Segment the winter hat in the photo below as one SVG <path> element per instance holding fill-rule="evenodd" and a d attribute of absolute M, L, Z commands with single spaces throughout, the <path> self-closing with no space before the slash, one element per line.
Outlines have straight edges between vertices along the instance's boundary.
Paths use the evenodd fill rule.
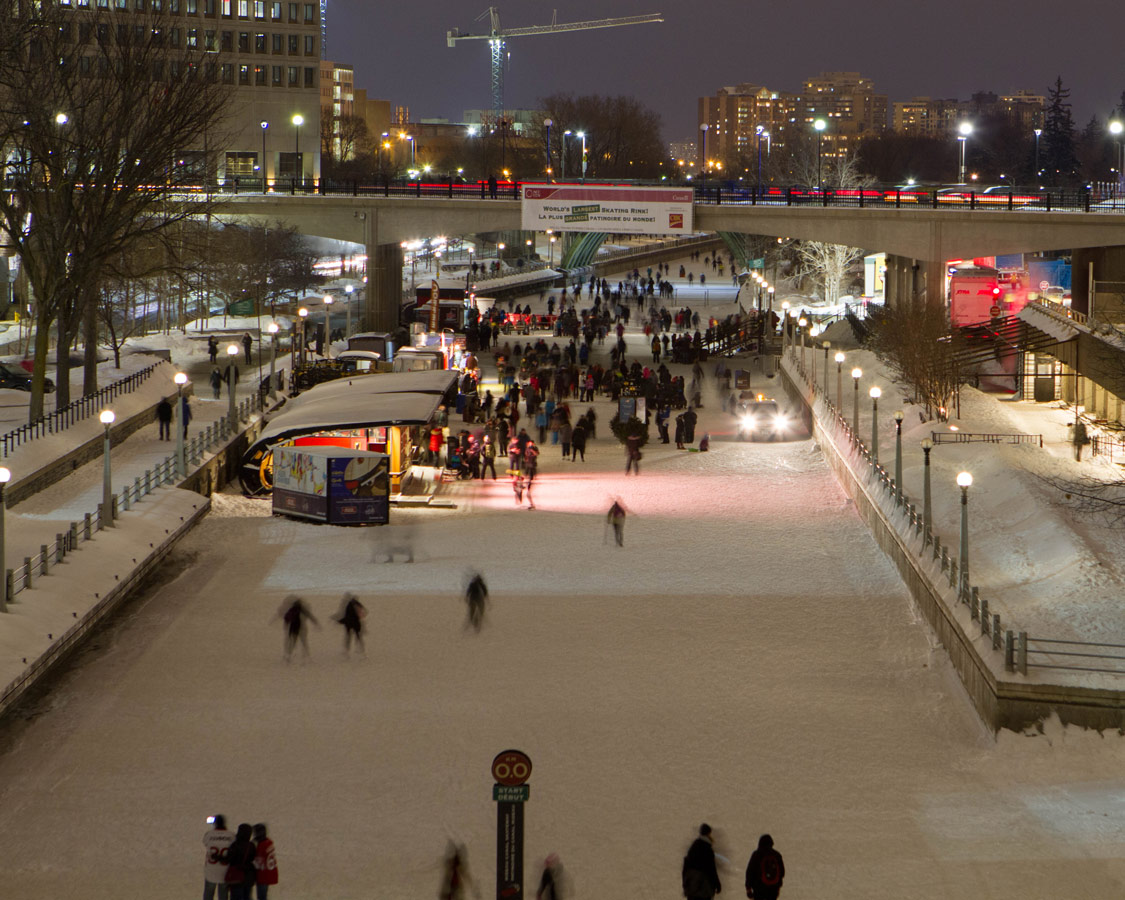
<path fill-rule="evenodd" d="M 267 826 L 263 823 L 258 823 L 253 826 L 253 837 L 255 841 L 259 841 L 264 840 L 267 836 Z"/>
<path fill-rule="evenodd" d="M 699 831 L 700 835 L 706 837 L 710 835 L 712 830 L 710 826 L 706 823 L 704 823 L 700 826 Z"/>

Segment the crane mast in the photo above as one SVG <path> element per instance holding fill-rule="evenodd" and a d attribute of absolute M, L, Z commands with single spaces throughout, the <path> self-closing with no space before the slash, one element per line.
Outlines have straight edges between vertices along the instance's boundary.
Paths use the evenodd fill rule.
<path fill-rule="evenodd" d="M 490 47 L 491 75 L 491 97 L 494 119 L 498 123 L 504 114 L 504 75 L 505 43 L 507 38 L 654 23 L 660 23 L 664 21 L 660 14 L 652 14 L 561 23 L 505 29 L 501 27 L 498 8 L 490 7 L 481 17 L 488 16 L 490 28 L 488 34 L 467 34 L 455 28 L 447 32 L 447 46 L 454 47 L 459 40 L 488 40 Z"/>

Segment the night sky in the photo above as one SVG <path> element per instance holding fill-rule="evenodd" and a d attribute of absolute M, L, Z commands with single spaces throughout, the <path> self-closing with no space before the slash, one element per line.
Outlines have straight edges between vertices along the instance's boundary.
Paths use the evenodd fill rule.
<path fill-rule="evenodd" d="M 559 22 L 654 13 L 663 13 L 665 23 L 518 38 L 508 41 L 507 108 L 533 108 L 550 93 L 631 95 L 663 116 L 665 140 L 690 139 L 696 131 L 696 100 L 724 86 L 746 81 L 784 91 L 798 92 L 804 79 L 823 71 L 861 71 L 891 103 L 918 95 L 966 99 L 975 91 L 1013 92 L 1021 88 L 1045 95 L 1058 74 L 1070 90 L 1076 124 L 1080 129 L 1094 113 L 1106 119 L 1125 89 L 1125 55 L 1121 51 L 1122 8 L 1113 0 L 983 0 L 945 0 L 923 3 L 882 0 L 779 2 L 735 0 L 568 0 L 522 0 L 498 6 L 503 27 L 550 24 L 554 8 Z M 370 96 L 409 106 L 412 119 L 443 117 L 459 122 L 465 109 L 490 107 L 488 42 L 468 41 L 448 49 L 445 32 L 455 26 L 468 33 L 487 32 L 485 0 L 426 0 L 420 3 L 376 3 L 369 0 L 329 0 L 328 58 L 354 65 L 357 88 L 367 88 Z"/>

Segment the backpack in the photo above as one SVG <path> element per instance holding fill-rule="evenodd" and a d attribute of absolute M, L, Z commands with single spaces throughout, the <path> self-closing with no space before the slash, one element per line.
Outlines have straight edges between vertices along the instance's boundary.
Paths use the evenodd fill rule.
<path fill-rule="evenodd" d="M 763 854 L 760 864 L 760 883 L 765 886 L 775 886 L 780 884 L 781 878 L 780 869 L 778 863 L 777 855 L 771 851 Z"/>

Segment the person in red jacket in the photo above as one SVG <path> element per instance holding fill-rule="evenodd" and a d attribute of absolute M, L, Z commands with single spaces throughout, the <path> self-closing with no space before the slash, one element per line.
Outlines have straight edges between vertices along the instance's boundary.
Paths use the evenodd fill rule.
<path fill-rule="evenodd" d="M 256 892 L 257 900 L 267 900 L 269 886 L 278 884 L 278 871 L 273 841 L 267 835 L 267 826 L 263 823 L 257 823 L 253 829 L 253 835 L 257 848 L 254 864 L 256 871 Z"/>

